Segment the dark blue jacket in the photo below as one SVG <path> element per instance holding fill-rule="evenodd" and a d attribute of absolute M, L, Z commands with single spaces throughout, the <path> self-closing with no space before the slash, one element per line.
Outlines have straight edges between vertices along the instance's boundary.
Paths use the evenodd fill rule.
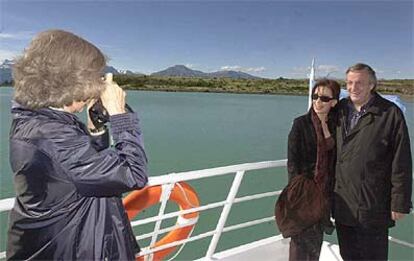
<path fill-rule="evenodd" d="M 121 201 L 122 193 L 144 187 L 147 182 L 147 162 L 137 117 L 133 112 L 112 116 L 110 119 L 114 148 L 108 148 L 108 134 L 93 138 L 89 135 L 86 126 L 73 114 L 46 108 L 35 110 L 30 110 L 15 104 L 12 109 L 13 119 L 10 135 L 10 161 L 14 176 L 16 198 L 14 206 L 10 213 L 10 220 L 7 249 L 7 259 L 16 260 L 132 260 L 139 249 Z"/>

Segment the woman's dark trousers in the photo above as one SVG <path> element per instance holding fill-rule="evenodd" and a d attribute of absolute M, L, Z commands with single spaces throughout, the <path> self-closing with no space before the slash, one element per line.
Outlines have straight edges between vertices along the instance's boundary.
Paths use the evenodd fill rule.
<path fill-rule="evenodd" d="M 299 234 L 291 237 L 289 252 L 289 261 L 308 260 L 319 260 L 320 253 L 323 239 L 323 232 L 319 224 L 306 229 Z"/>

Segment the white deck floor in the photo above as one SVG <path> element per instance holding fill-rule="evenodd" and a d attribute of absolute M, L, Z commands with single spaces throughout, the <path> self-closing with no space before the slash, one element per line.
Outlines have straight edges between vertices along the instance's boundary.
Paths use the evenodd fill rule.
<path fill-rule="evenodd" d="M 289 246 L 290 238 L 284 239 L 280 236 L 273 236 L 275 237 L 267 238 L 262 240 L 237 247 L 221 252 L 214 254 L 212 260 L 232 261 L 230 260 L 239 261 L 246 261 L 257 260 L 264 261 L 268 260 L 277 261 L 284 261 L 288 260 Z M 337 245 L 326 242 L 323 243 L 320 259 L 322 261 L 343 261 L 339 254 L 339 248 Z M 205 259 L 199 259 L 202 260 L 207 260 Z"/>

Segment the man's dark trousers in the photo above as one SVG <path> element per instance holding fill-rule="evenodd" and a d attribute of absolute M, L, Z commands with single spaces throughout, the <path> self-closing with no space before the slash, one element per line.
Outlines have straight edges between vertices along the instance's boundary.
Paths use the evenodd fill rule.
<path fill-rule="evenodd" d="M 388 260 L 388 227 L 373 228 L 369 228 L 356 226 L 348 226 L 336 223 L 337 234 L 340 247 L 340 254 L 344 260 Z"/>

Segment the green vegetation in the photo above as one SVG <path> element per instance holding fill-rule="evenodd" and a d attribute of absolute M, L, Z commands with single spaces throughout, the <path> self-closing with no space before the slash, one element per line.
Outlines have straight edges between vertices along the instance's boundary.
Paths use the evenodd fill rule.
<path fill-rule="evenodd" d="M 414 79 L 395 79 L 393 80 L 380 80 L 379 79 L 377 89 L 382 93 L 404 95 L 414 95 Z"/>
<path fill-rule="evenodd" d="M 120 75 L 115 75 L 114 79 L 118 84 L 126 89 L 133 90 L 176 91 L 201 92 L 216 92 L 239 93 L 265 93 L 280 94 L 297 94 L 306 93 L 307 89 L 307 80 L 281 79 L 274 80 L 266 79 L 241 79 L 219 78 L 195 78 L 173 77 L 134 76 Z"/>
<path fill-rule="evenodd" d="M 162 77 L 141 75 L 137 76 L 131 75 L 114 75 L 114 80 L 125 89 L 130 90 L 172 91 L 173 92 L 207 92 L 230 93 L 274 94 L 282 94 L 305 95 L 308 93 L 308 79 L 288 79 L 284 78 L 272 79 L 241 79 L 219 78 Z M 379 80 L 377 89 L 384 94 L 393 94 L 414 96 L 414 79 L 395 79 L 393 80 Z M 341 86 L 345 87 L 344 81 L 338 80 Z M 1 86 L 8 86 L 13 85 L 10 83 L 5 83 Z"/>
<path fill-rule="evenodd" d="M 142 90 L 163 91 L 206 92 L 246 93 L 267 94 L 282 94 L 305 95 L 308 93 L 308 79 L 287 79 L 283 78 L 273 79 L 241 79 L 219 78 L 195 78 L 173 77 L 136 76 L 126 75 L 114 75 L 114 80 L 122 87 L 129 90 Z M 382 93 L 387 94 L 414 95 L 414 78 L 407 80 L 379 80 L 377 89 Z M 345 85 L 344 81 L 340 80 L 340 85 L 344 87 Z"/>

